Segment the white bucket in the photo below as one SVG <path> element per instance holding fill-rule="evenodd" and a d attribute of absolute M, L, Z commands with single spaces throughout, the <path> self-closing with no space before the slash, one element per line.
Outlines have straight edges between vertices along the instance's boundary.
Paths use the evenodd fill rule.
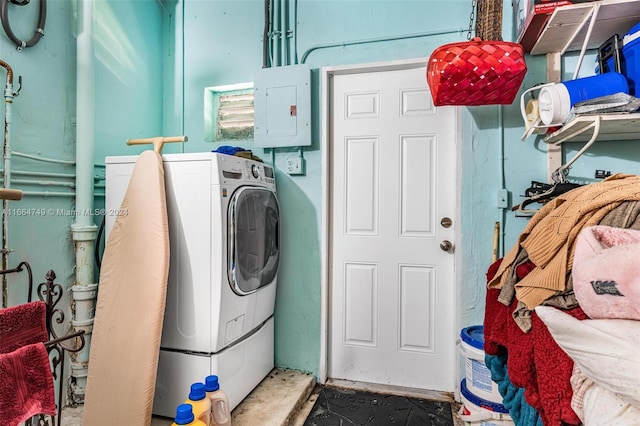
<path fill-rule="evenodd" d="M 469 391 L 476 396 L 485 400 L 497 403 L 502 403 L 502 397 L 499 392 L 497 383 L 491 381 L 491 373 L 484 363 L 485 358 L 485 354 L 483 350 L 484 346 L 483 326 L 478 325 L 465 328 L 460 332 L 461 342 L 460 348 L 462 357 L 466 358 L 465 364 L 466 380 Z"/>
<path fill-rule="evenodd" d="M 509 415 L 508 410 L 501 404 L 491 402 L 477 397 L 468 390 L 466 383 L 466 378 L 461 381 L 461 394 L 463 405 L 458 413 L 458 417 L 467 425 L 482 426 L 512 426 L 515 424 Z"/>

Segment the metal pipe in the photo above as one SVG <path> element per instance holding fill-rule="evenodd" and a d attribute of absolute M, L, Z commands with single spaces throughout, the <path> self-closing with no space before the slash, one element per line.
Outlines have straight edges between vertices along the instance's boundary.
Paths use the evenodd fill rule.
<path fill-rule="evenodd" d="M 3 200 L 2 207 L 2 227 L 3 231 L 2 236 L 2 254 L 1 267 L 3 271 L 8 268 L 8 251 L 4 250 L 7 246 L 8 240 L 8 200 Z M 10 109 L 11 101 L 5 96 L 6 107 L 5 114 L 5 120 L 4 143 L 6 145 L 10 138 Z M 5 308 L 8 306 L 8 281 L 6 276 L 2 275 L 1 285 L 2 289 L 2 307 Z M 7 187 L 7 179 L 3 178 L 4 185 L 2 186 Z M 7 91 L 10 86 L 7 82 Z"/>
<path fill-rule="evenodd" d="M 281 66 L 288 65 L 287 53 L 287 49 L 286 42 L 287 44 L 286 23 L 286 10 L 287 0 L 279 0 L 280 4 L 280 29 L 279 27 L 280 35 L 280 54 L 281 58 L 280 63 Z"/>
<path fill-rule="evenodd" d="M 69 160 L 63 160 L 44 157 L 33 155 L 15 151 L 13 150 L 12 155 L 16 156 L 44 162 L 56 163 L 60 164 L 71 165 L 75 165 L 77 161 Z"/>
<path fill-rule="evenodd" d="M 11 173 L 13 175 L 27 176 L 36 177 L 47 177 L 62 178 L 75 179 L 76 175 L 75 174 L 67 173 L 42 172 L 29 171 L 19 170 L 12 170 Z M 3 174 L 5 172 L 2 170 L 0 170 L 0 174 Z"/>
<path fill-rule="evenodd" d="M 0 65 L 7 70 L 6 82 L 4 94 L 5 102 L 4 136 L 3 153 L 5 162 L 4 167 L 7 172 L 3 178 L 3 188 L 10 188 L 10 150 L 11 130 L 12 114 L 11 109 L 14 97 L 13 86 L 13 71 L 9 64 L 0 60 Z M 2 217 L 2 258 L 0 267 L 4 270 L 8 268 L 8 257 L 9 253 L 8 244 L 8 206 L 9 200 L 3 200 Z M 6 275 L 2 275 L 2 307 L 8 307 L 8 283 Z"/>
<path fill-rule="evenodd" d="M 273 44 L 273 56 L 274 60 L 271 66 L 281 66 L 280 45 L 279 41 L 280 31 L 280 0 L 273 0 L 273 21 L 271 29 L 272 40 Z"/>
<path fill-rule="evenodd" d="M 262 46 L 263 50 L 262 54 L 263 56 L 263 63 L 262 68 L 268 68 L 269 34 L 269 20 L 270 0 L 264 0 L 264 16 L 263 39 Z"/>
<path fill-rule="evenodd" d="M 268 66 L 271 67 L 275 65 L 275 54 L 274 35 L 275 17 L 274 19 L 275 13 L 275 3 L 274 5 L 275 0 L 270 0 L 269 21 L 269 62 Z"/>
<path fill-rule="evenodd" d="M 38 181 L 25 179 L 13 179 L 12 182 L 18 184 L 29 185 L 52 186 L 60 186 L 74 188 L 76 186 L 75 182 L 52 181 L 46 180 L 48 181 L 42 180 Z"/>
<path fill-rule="evenodd" d="M 75 191 L 69 192 L 35 191 L 23 191 L 23 196 L 38 196 L 47 198 L 48 197 L 75 197 Z M 105 198 L 105 193 L 95 193 L 93 198 Z"/>
<path fill-rule="evenodd" d="M 399 40 L 416 38 L 459 33 L 463 33 L 465 30 L 461 28 L 458 29 L 452 29 L 420 33 L 404 35 L 385 37 L 352 41 L 333 43 L 314 46 L 308 49 L 303 55 L 300 62 L 304 63 L 309 55 L 313 52 L 317 50 L 337 47 L 341 47 L 365 44 Z"/>
<path fill-rule="evenodd" d="M 77 43 L 76 132 L 76 211 L 93 211 L 94 171 L 93 167 L 94 147 L 94 116 L 95 112 L 94 97 L 94 77 L 95 65 L 93 25 L 94 21 L 94 0 L 79 0 Z M 83 402 L 86 388 L 86 376 L 77 372 L 86 370 L 89 358 L 90 340 L 97 286 L 94 275 L 94 262 L 95 242 L 98 228 L 90 215 L 77 215 L 71 227 L 72 235 L 75 245 L 76 271 L 76 283 L 71 289 L 74 302 L 74 316 L 72 321 L 75 331 L 85 330 L 86 345 L 72 357 L 71 369 L 73 400 L 77 402 Z"/>
<path fill-rule="evenodd" d="M 293 24 L 292 35 L 292 39 L 291 43 L 293 47 L 293 63 L 298 64 L 297 40 L 297 0 L 292 0 L 293 6 L 293 14 L 292 12 L 293 18 L 292 17 Z"/>
<path fill-rule="evenodd" d="M 506 190 L 505 163 L 505 153 L 504 117 L 503 105 L 498 105 L 498 123 L 500 135 L 499 152 L 499 169 L 500 189 Z M 500 209 L 499 234 L 500 237 L 499 242 L 499 248 L 498 252 L 501 259 L 504 255 L 504 250 L 506 229 L 506 216 L 507 208 L 504 207 Z"/>
<path fill-rule="evenodd" d="M 47 197 L 75 197 L 75 192 L 60 192 L 40 191 L 23 191 L 23 196 L 41 196 L 46 198 Z"/>

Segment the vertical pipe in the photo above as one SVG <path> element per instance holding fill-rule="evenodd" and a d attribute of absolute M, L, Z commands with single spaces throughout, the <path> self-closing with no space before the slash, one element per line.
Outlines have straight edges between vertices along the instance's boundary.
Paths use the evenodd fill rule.
<path fill-rule="evenodd" d="M 286 10 L 287 0 L 279 0 L 280 4 L 280 26 L 279 30 L 280 36 L 280 43 L 281 59 L 280 66 L 288 65 L 287 50 L 287 26 L 286 21 L 287 19 L 286 14 Z"/>
<path fill-rule="evenodd" d="M 263 40 L 262 44 L 263 50 L 262 54 L 263 60 L 262 68 L 267 68 L 268 64 L 269 40 L 269 18 L 270 0 L 264 0 L 264 13 Z"/>
<path fill-rule="evenodd" d="M 5 103 L 4 138 L 3 148 L 4 168 L 3 185 L 5 189 L 10 187 L 10 173 L 11 151 L 10 147 L 12 114 L 11 109 L 14 96 L 13 89 L 13 72 L 10 66 L 4 61 L 0 61 L 0 65 L 7 69 L 7 75 L 4 95 Z M 3 200 L 2 211 L 2 257 L 1 266 L 2 270 L 8 269 L 8 258 L 9 254 L 8 241 L 8 221 L 9 217 L 8 212 L 8 200 Z M 2 274 L 2 307 L 8 307 L 8 287 L 6 274 Z"/>
<path fill-rule="evenodd" d="M 500 184 L 500 189 L 506 189 L 505 166 L 505 160 L 504 149 L 505 145 L 504 128 L 504 114 L 503 105 L 498 105 L 498 123 L 500 135 L 499 152 L 499 162 Z M 504 256 L 505 232 L 506 213 L 508 209 L 504 208 L 500 208 L 500 215 L 499 226 L 500 232 L 499 249 L 498 253 L 500 258 Z"/>
<path fill-rule="evenodd" d="M 74 316 L 72 323 L 76 331 L 85 330 L 85 347 L 73 357 L 71 366 L 73 402 L 83 402 L 86 385 L 86 370 L 88 365 L 91 335 L 97 286 L 94 277 L 94 246 L 98 228 L 93 222 L 94 171 L 93 170 L 94 144 L 94 68 L 95 70 L 93 25 L 94 17 L 94 0 L 81 0 L 79 3 L 77 41 L 76 132 L 76 208 L 75 221 L 71 227 L 75 247 L 76 269 L 76 281 L 71 291 L 74 301 Z"/>
<path fill-rule="evenodd" d="M 293 49 L 293 64 L 298 64 L 297 40 L 297 0 L 289 0 L 293 3 L 292 24 L 292 35 L 291 42 Z"/>
<path fill-rule="evenodd" d="M 269 0 L 270 5 L 269 6 L 269 44 L 268 67 L 274 66 L 275 61 L 274 54 L 275 50 L 274 41 L 274 25 L 275 27 L 274 18 L 275 0 Z"/>
<path fill-rule="evenodd" d="M 280 0 L 273 0 L 273 21 L 271 33 L 272 33 L 273 51 L 274 60 L 272 65 L 279 66 L 281 65 L 280 48 L 280 44 L 278 38 L 280 34 Z"/>

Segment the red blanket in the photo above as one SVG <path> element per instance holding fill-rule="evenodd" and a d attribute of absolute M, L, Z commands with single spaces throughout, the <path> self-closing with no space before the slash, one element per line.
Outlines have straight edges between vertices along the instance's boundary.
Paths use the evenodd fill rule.
<path fill-rule="evenodd" d="M 555 342 L 543 322 L 532 312 L 532 330 L 528 333 L 524 333 L 515 322 L 512 315 L 518 302 L 515 298 L 510 306 L 506 306 L 498 301 L 499 289 L 487 289 L 484 325 L 485 353 L 492 355 L 507 352 L 507 369 L 512 385 L 525 389 L 525 399 L 540 415 L 545 426 L 568 425 L 580 425 L 581 422 L 571 407 L 571 398 L 573 393 L 570 382 L 573 366 L 573 362 Z M 565 312 L 579 319 L 587 318 L 580 307 L 565 311 Z M 502 260 L 499 260 L 489 268 L 487 276 L 490 281 Z M 534 264 L 517 271 L 518 278 L 523 273 L 527 273 Z"/>

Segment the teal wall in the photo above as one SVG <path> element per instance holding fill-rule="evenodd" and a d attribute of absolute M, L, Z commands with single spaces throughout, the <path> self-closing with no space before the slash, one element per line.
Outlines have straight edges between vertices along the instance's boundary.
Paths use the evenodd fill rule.
<path fill-rule="evenodd" d="M 264 3 L 260 0 L 96 0 L 95 141 L 95 162 L 104 163 L 104 156 L 136 153 L 147 147 L 128 147 L 124 143 L 127 138 L 186 134 L 190 142 L 165 147 L 165 152 L 190 152 L 214 150 L 219 144 L 204 142 L 204 87 L 251 82 L 255 70 L 262 68 L 262 42 Z M 253 150 L 267 162 L 275 161 L 282 214 L 282 257 L 276 304 L 276 365 L 318 374 L 320 360 L 321 190 L 321 150 L 320 71 L 321 67 L 427 57 L 438 45 L 466 39 L 471 1 L 465 0 L 429 1 L 407 0 L 290 0 L 297 13 L 290 18 L 295 37 L 295 53 L 289 63 L 305 60 L 312 70 L 313 144 L 305 148 L 306 176 L 290 176 L 283 172 L 286 160 L 299 154 L 296 149 Z M 457 265 L 462 281 L 459 321 L 462 326 L 483 322 L 485 272 L 491 260 L 494 222 L 503 222 L 503 249 L 509 249 L 528 220 L 496 208 L 497 190 L 505 185 L 514 205 L 532 180 L 546 181 L 546 145 L 538 139 L 519 140 L 524 130 L 517 103 L 513 105 L 462 108 L 461 153 L 462 265 Z M 18 53 L 5 36 L 0 33 L 0 57 L 24 78 L 23 90 L 14 102 L 12 147 L 17 151 L 72 161 L 75 155 L 75 25 L 76 1 L 49 0 L 45 38 L 36 46 Z M 10 240 L 12 264 L 27 258 L 32 263 L 37 283 L 48 269 L 56 269 L 58 281 L 68 288 L 74 283 L 74 260 L 70 233 L 71 217 L 55 215 L 44 217 L 11 217 Z M 571 178 L 592 181 L 594 169 L 638 173 L 637 151 L 632 142 L 616 143 L 597 144 L 571 169 Z M 10 5 L 11 22 L 17 34 L 30 37 L 38 1 L 24 7 Z M 73 208 L 73 197 L 29 196 L 11 206 L 26 208 Z M 73 173 L 73 167 L 15 158 L 13 169 Z M 529 69 L 523 89 L 545 80 L 545 57 L 526 57 Z M 512 40 L 511 5 L 505 2 L 503 38 Z M 32 191 L 65 191 L 69 188 L 19 184 L 13 186 Z M 10 304 L 20 303 L 26 296 L 18 283 L 12 286 Z M 580 146 L 568 145 L 568 157 Z M 100 207 L 104 200 L 98 195 L 95 203 Z M 100 177 L 104 170 L 98 167 L 95 174 Z"/>
<path fill-rule="evenodd" d="M 144 148 L 130 148 L 125 143 L 127 138 L 161 134 L 163 123 L 163 7 L 155 0 L 132 1 L 95 1 L 95 161 L 96 207 L 103 206 L 104 182 L 104 157 L 140 151 Z M 14 90 L 18 85 L 18 75 L 23 78 L 23 86 L 12 107 L 12 151 L 64 161 L 75 161 L 76 71 L 76 1 L 49 0 L 44 38 L 35 46 L 18 51 L 4 34 L 0 38 L 0 58 L 12 67 L 14 74 Z M 23 200 L 12 202 L 9 206 L 15 209 L 45 209 L 44 215 L 17 216 L 19 211 L 10 217 L 10 265 L 27 259 L 33 267 L 35 280 L 42 280 L 47 270 L 54 269 L 60 282 L 67 288 L 74 284 L 74 258 L 70 230 L 74 217 L 60 213 L 58 209 L 73 210 L 73 196 L 30 195 L 31 192 L 73 193 L 72 178 L 44 178 L 18 175 L 18 171 L 74 174 L 75 169 L 72 165 L 44 162 L 12 156 L 12 181 L 30 179 L 29 183 L 12 183 L 12 187 L 26 191 Z M 32 35 L 39 2 L 33 2 L 28 6 L 9 5 L 10 23 L 15 34 L 22 39 L 29 39 Z M 9 288 L 9 305 L 26 299 L 26 290 L 17 282 Z M 64 185 L 43 185 L 42 180 L 56 180 Z M 94 221 L 98 226 L 103 217 L 95 216 Z M 3 88 L 6 75 L 2 69 Z"/>
<path fill-rule="evenodd" d="M 45 28 L 45 37 L 34 47 L 18 51 L 4 34 L 0 38 L 0 57 L 14 69 L 14 89 L 18 88 L 18 76 L 22 76 L 23 82 L 22 89 L 12 104 L 12 137 L 10 141 L 13 150 L 34 155 L 72 161 L 75 155 L 74 130 L 75 104 L 75 44 L 72 30 L 74 26 L 73 15 L 66 1 L 54 1 L 49 3 L 47 24 Z M 10 215 L 9 246 L 12 251 L 9 257 L 9 267 L 14 267 L 21 261 L 27 261 L 32 265 L 35 284 L 44 281 L 45 273 L 50 269 L 55 270 L 59 283 L 69 286 L 73 284 L 73 270 L 74 260 L 69 228 L 74 218 L 50 214 L 45 210 L 45 215 L 24 216 Z M 32 6 L 19 8 L 9 7 L 12 29 L 21 39 L 31 39 L 39 6 L 35 2 Z M 72 197 L 54 197 L 26 196 L 20 201 L 9 202 L 10 209 L 29 209 L 71 209 Z M 14 156 L 11 167 L 14 173 L 13 179 L 43 180 L 17 175 L 18 171 L 74 173 L 74 167 L 23 159 Z M 26 301 L 27 296 L 26 283 L 21 274 L 10 276 L 9 305 Z M 11 184 L 17 188 L 33 191 L 50 191 L 69 192 L 68 188 L 37 185 Z M 0 69 L 0 78 L 4 89 L 6 74 L 4 69 Z M 5 111 L 4 103 L 1 109 L 3 123 Z M 57 179 L 69 182 L 73 179 Z"/>
<path fill-rule="evenodd" d="M 320 351 L 321 199 L 321 152 L 320 71 L 321 67 L 428 57 L 434 48 L 442 44 L 466 39 L 469 22 L 470 2 L 465 0 L 449 1 L 349 1 L 299 0 L 297 6 L 294 52 L 289 63 L 306 62 L 312 71 L 313 144 L 304 149 L 307 171 L 305 176 L 290 176 L 284 173 L 286 158 L 298 156 L 297 149 L 277 149 L 275 153 L 253 149 L 267 161 L 275 160 L 282 215 L 282 257 L 276 305 L 276 365 L 318 373 Z M 496 194 L 501 185 L 499 169 L 501 137 L 504 133 L 505 173 L 508 187 L 515 191 L 526 188 L 532 178 L 544 180 L 546 171 L 544 147 L 518 141 L 523 129 L 518 107 L 506 106 L 501 109 L 497 107 L 479 107 L 463 109 L 462 172 L 462 240 L 463 264 L 458 266 L 463 279 L 460 320 L 462 325 L 482 323 L 483 317 L 485 273 L 491 259 L 494 222 L 502 219 L 502 211 L 496 208 Z M 184 132 L 191 139 L 184 147 L 185 151 L 214 150 L 219 144 L 203 142 L 203 87 L 247 82 L 252 81 L 254 71 L 262 67 L 263 1 L 194 1 L 188 0 L 176 6 L 184 15 L 184 33 L 176 31 L 177 37 L 183 37 L 184 55 Z M 510 245 L 527 221 L 506 216 L 506 240 Z M 529 84 L 544 80 L 544 61 L 537 57 L 530 68 Z M 505 18 L 505 38 L 510 38 L 511 23 Z M 511 17 L 510 5 L 505 5 L 505 17 Z M 419 35 L 445 33 L 428 37 Z"/>
<path fill-rule="evenodd" d="M 300 0 L 289 2 L 291 10 L 290 26 L 294 32 L 289 63 L 307 63 L 312 71 L 313 144 L 304 149 L 307 171 L 305 176 L 290 176 L 283 172 L 287 158 L 298 156 L 297 150 L 284 148 L 266 152 L 253 148 L 266 161 L 275 161 L 282 214 L 282 257 L 276 305 L 276 365 L 318 373 L 321 334 L 320 329 L 321 154 L 320 68 L 328 66 L 428 57 L 436 46 L 466 39 L 469 22 L 470 2 L 466 0 L 432 1 L 398 0 Z M 497 189 L 504 187 L 509 191 L 512 205 L 521 202 L 520 196 L 533 180 L 546 181 L 546 143 L 532 137 L 523 143 L 520 138 L 524 130 L 517 101 L 513 105 L 462 108 L 461 174 L 462 198 L 462 265 L 458 265 L 462 280 L 459 321 L 462 326 L 483 323 L 485 275 L 491 260 L 494 224 L 502 221 L 501 253 L 513 245 L 528 220 L 496 207 Z M 173 127 L 181 125 L 190 140 L 182 149 L 191 151 L 215 149 L 219 144 L 203 142 L 203 87 L 248 82 L 252 81 L 254 71 L 262 67 L 263 2 L 258 0 L 230 1 L 217 0 L 203 1 L 186 0 L 176 3 L 176 15 L 184 15 L 183 33 L 177 18 L 175 35 L 183 47 L 184 92 L 176 84 L 176 97 L 184 95 L 184 122 L 174 121 Z M 586 156 L 574 165 L 571 177 L 578 180 L 593 174 L 595 168 L 614 168 L 637 172 L 631 142 L 612 148 L 597 147 L 598 158 Z M 546 81 L 546 61 L 544 56 L 527 57 L 529 70 L 522 89 Z M 511 3 L 504 2 L 503 38 L 512 41 Z M 569 55 L 567 69 L 572 69 L 575 60 Z M 583 74 L 591 72 L 585 64 Z M 420 36 L 443 32 L 449 34 Z"/>
<path fill-rule="evenodd" d="M 156 0 L 133 1 L 95 1 L 95 164 L 95 208 L 104 207 L 104 156 L 137 152 L 144 148 L 130 148 L 125 145 L 126 138 L 161 134 L 163 127 L 164 44 L 163 39 L 165 11 Z M 14 90 L 18 88 L 18 75 L 23 79 L 22 90 L 13 101 L 11 151 L 70 162 L 75 160 L 76 138 L 76 37 L 77 1 L 48 0 L 45 36 L 36 46 L 17 51 L 6 35 L 0 30 L 0 58 L 11 66 L 15 75 Z M 23 200 L 10 202 L 9 233 L 9 267 L 15 267 L 21 261 L 28 261 L 32 267 L 35 285 L 44 282 L 46 271 L 53 269 L 65 293 L 58 305 L 64 314 L 64 321 L 58 328 L 58 336 L 68 332 L 71 317 L 70 288 L 75 282 L 75 259 L 70 227 L 75 217 L 67 212 L 74 211 L 73 185 L 75 170 L 73 165 L 25 159 L 14 154 L 12 158 L 12 187 L 26 191 Z M 26 6 L 9 5 L 10 24 L 17 37 L 29 40 L 33 34 L 40 1 L 35 1 Z M 9 275 L 9 306 L 27 301 L 26 273 Z M 18 171 L 30 173 L 62 173 L 69 177 L 19 176 Z M 0 68 L 0 78 L 4 89 L 6 75 L 5 70 Z M 103 217 L 97 215 L 92 218 L 96 225 L 100 225 Z M 5 108 L 3 101 L 0 111 L 4 123 Z M 34 195 L 44 191 L 50 195 Z M 56 181 L 52 186 L 44 181 Z"/>

